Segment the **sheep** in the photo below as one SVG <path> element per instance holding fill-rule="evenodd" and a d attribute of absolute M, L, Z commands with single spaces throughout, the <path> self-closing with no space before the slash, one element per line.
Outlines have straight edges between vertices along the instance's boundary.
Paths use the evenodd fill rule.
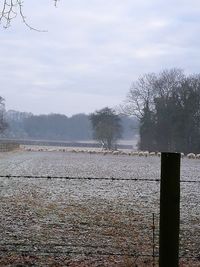
<path fill-rule="evenodd" d="M 149 155 L 151 156 L 155 156 L 157 154 L 154 152 L 150 152 Z"/>
<path fill-rule="evenodd" d="M 197 154 L 196 157 L 196 159 L 200 159 L 200 154 Z"/>
<path fill-rule="evenodd" d="M 189 153 L 188 155 L 187 153 L 187 158 L 190 159 L 195 159 L 196 157 L 194 153 Z"/>
<path fill-rule="evenodd" d="M 145 157 L 149 156 L 149 151 L 144 151 L 143 154 Z"/>
<path fill-rule="evenodd" d="M 120 155 L 127 155 L 126 152 L 122 151 L 121 150 Z"/>
<path fill-rule="evenodd" d="M 135 151 L 131 153 L 133 157 L 134 156 L 138 155 L 138 153 L 139 152 Z"/>
<path fill-rule="evenodd" d="M 144 152 L 142 151 L 141 150 L 138 154 L 139 157 L 144 156 Z"/>
<path fill-rule="evenodd" d="M 181 153 L 181 158 L 184 158 L 184 153 Z"/>
<path fill-rule="evenodd" d="M 115 155 L 119 155 L 119 151 L 113 151 L 112 154 Z"/>
<path fill-rule="evenodd" d="M 161 157 L 161 152 L 158 152 L 157 155 L 159 157 Z"/>

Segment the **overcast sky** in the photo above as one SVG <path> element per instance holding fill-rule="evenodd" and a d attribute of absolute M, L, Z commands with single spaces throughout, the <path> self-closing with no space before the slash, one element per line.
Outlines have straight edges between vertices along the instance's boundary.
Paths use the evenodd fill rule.
<path fill-rule="evenodd" d="M 29 30 L 21 21 L 20 17 L 14 20 L 11 27 L 6 30 L 0 27 L 0 95 L 6 99 L 6 109 L 12 109 L 31 112 L 36 114 L 45 113 L 62 113 L 68 115 L 82 112 L 89 113 L 106 106 L 114 107 L 124 100 L 132 82 L 144 73 L 153 72 L 158 72 L 166 68 L 179 67 L 184 69 L 187 73 L 200 72 L 200 0 L 194 0 L 79 0 L 60 0 L 56 9 L 52 0 L 24 0 L 24 12 L 30 25 L 46 32 L 42 33 Z"/>

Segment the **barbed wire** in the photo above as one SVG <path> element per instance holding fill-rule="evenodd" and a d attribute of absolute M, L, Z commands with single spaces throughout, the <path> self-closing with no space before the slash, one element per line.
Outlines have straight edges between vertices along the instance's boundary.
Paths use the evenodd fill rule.
<path fill-rule="evenodd" d="M 158 182 L 161 180 L 159 179 L 155 179 L 141 178 L 143 179 L 137 178 L 127 178 L 109 177 L 82 177 L 64 176 L 54 176 L 46 175 L 48 176 L 38 175 L 18 175 L 0 175 L 0 178 L 16 178 L 33 179 L 57 179 L 74 180 L 103 180 L 120 181 L 143 181 Z"/>
<path fill-rule="evenodd" d="M 155 237 L 157 240 L 157 235 L 155 231 L 155 217 L 160 215 L 153 213 L 153 249 L 152 254 L 144 253 L 140 253 L 135 251 L 133 252 L 122 252 L 126 250 L 125 248 L 114 246 L 106 247 L 102 245 L 86 245 L 88 244 L 83 245 L 60 243 L 48 243 L 40 242 L 42 243 L 34 242 L 29 243 L 11 242 L 8 243 L 4 242 L 0 242 L 0 255 L 11 252 L 25 256 L 32 254 L 47 256 L 52 254 L 57 255 L 82 255 L 90 257 L 91 256 L 106 256 L 127 257 L 134 258 L 135 261 L 140 260 L 138 259 L 144 257 L 148 258 L 152 258 L 153 265 L 154 267 L 156 263 L 154 259 L 159 258 L 159 253 L 155 251 L 156 244 Z M 180 255 L 179 259 L 188 259 L 194 260 L 198 262 L 200 261 L 200 255 L 196 255 L 188 253 L 190 255 Z M 40 176 L 23 176 L 27 178 L 37 177 L 42 177 Z M 43 176 L 43 178 L 52 177 L 54 176 Z M 92 177 L 92 179 L 98 180 L 99 178 Z M 116 250 L 121 252 L 112 252 L 112 250 Z M 122 179 L 120 178 L 116 178 L 117 180 Z M 13 176 L 16 177 L 22 177 L 20 176 Z M 77 178 L 77 177 L 69 177 L 72 178 Z M 14 177 L 12 176 L 6 176 L 8 177 Z M 148 179 L 142 179 L 146 181 Z M 156 181 L 160 181 L 157 178 Z M 107 251 L 111 249 L 111 252 Z M 59 176 L 55 178 L 60 178 Z M 1 177 L 6 177 L 4 176 L 0 176 Z M 78 177 L 81 178 L 85 177 Z M 96 250 L 94 251 L 90 250 Z"/>
<path fill-rule="evenodd" d="M 13 175 L 10 174 L 6 175 L 0 175 L 0 178 L 13 178 L 32 179 L 56 179 L 75 180 L 99 180 L 124 181 L 139 181 L 154 182 L 158 182 L 162 181 L 160 179 L 142 178 L 129 178 L 111 177 L 84 177 L 66 176 L 59 176 L 41 175 Z M 182 180 L 179 182 L 184 183 L 200 183 L 200 181 L 194 180 Z"/>
<path fill-rule="evenodd" d="M 120 256 L 137 257 L 152 257 L 152 255 L 150 254 L 144 254 L 126 253 L 117 253 L 107 252 L 95 251 L 97 252 L 85 251 L 80 252 L 76 251 L 69 251 L 71 250 L 66 251 L 50 250 L 41 249 L 35 250 L 22 250 L 10 249 L 2 248 L 4 249 L 0 249 L 0 252 L 12 252 L 20 254 L 22 253 L 26 253 L 43 254 L 41 253 L 50 254 L 59 254 L 78 255 L 99 256 Z M 158 254 L 157 256 L 154 257 L 158 257 Z"/>
<path fill-rule="evenodd" d="M 155 249 L 157 244 L 156 240 L 158 241 L 159 234 L 155 231 L 157 227 L 156 228 L 156 223 L 157 219 L 155 218 L 160 215 L 153 212 L 153 225 L 149 229 L 153 230 L 153 234 L 152 245 L 153 247 L 152 254 L 148 253 L 141 253 L 136 251 L 132 252 L 122 252 L 128 249 L 120 246 L 109 246 L 101 245 L 81 244 L 83 245 L 73 243 L 55 242 L 51 243 L 45 242 L 33 242 L 29 243 L 15 242 L 0 242 L 0 253 L 7 253 L 11 252 L 23 254 L 31 253 L 40 254 L 63 254 L 72 255 L 99 256 L 119 256 L 134 257 L 136 260 L 140 257 L 151 257 L 155 267 L 155 258 L 159 258 L 159 254 L 157 249 Z M 190 255 L 180 255 L 183 253 L 180 253 L 179 258 L 186 259 L 194 259 L 200 262 L 200 254 L 195 255 L 192 253 L 186 253 Z M 121 251 L 119 252 L 112 252 L 113 251 Z M 86 251 L 82 250 L 86 248 Z M 90 250 L 96 250 L 94 252 Z M 111 252 L 107 252 L 110 250 Z M 107 250 L 106 251 L 101 250 Z"/>
<path fill-rule="evenodd" d="M 29 244 L 19 243 L 0 243 L 0 246 L 4 246 L 0 249 L 0 253 L 12 252 L 20 254 L 25 254 L 29 253 L 40 254 L 44 253 L 45 254 L 65 254 L 72 255 L 101 256 L 116 256 L 137 257 L 153 257 L 158 258 L 159 254 L 158 253 L 154 253 L 154 255 L 146 253 L 130 252 L 131 253 L 115 252 L 108 252 L 97 250 L 102 248 L 105 249 L 105 246 L 99 246 L 85 245 L 79 246 L 75 244 L 73 245 L 54 243 L 56 244 L 48 243 L 33 243 Z M 180 254 L 179 258 L 186 259 L 194 259 L 199 261 L 200 259 L 200 255 L 194 256 L 195 255 L 181 256 Z M 63 251 L 55 250 L 55 247 L 68 247 L 68 250 Z M 83 249 L 87 249 L 87 251 L 81 251 L 73 250 L 73 248 L 78 249 L 76 248 Z M 26 250 L 27 249 L 17 249 L 15 248 L 20 246 L 23 247 L 30 247 Z M 96 249 L 96 251 L 95 252 L 89 251 L 88 252 L 89 247 L 91 249 Z M 13 246 L 13 248 L 6 248 L 6 246 Z M 109 247 L 110 250 L 115 249 L 117 248 L 115 248 Z M 51 249 L 46 249 L 45 247 L 49 247 Z M 34 249 L 30 249 L 31 246 Z"/>
<path fill-rule="evenodd" d="M 69 244 L 71 245 L 60 243 L 62 244 L 56 243 L 33 243 L 29 244 L 19 243 L 0 243 L 0 246 L 3 246 L 3 248 L 0 248 L 0 252 L 5 252 L 26 253 L 36 253 L 57 254 L 74 254 L 80 255 L 82 254 L 87 255 L 91 255 L 112 256 L 119 256 L 140 257 L 152 257 L 152 255 L 151 254 L 147 254 L 134 252 L 129 253 L 117 252 L 108 252 L 97 250 L 99 249 L 105 249 L 105 246 L 101 246 L 83 245 L 82 246 L 74 244 Z M 68 251 L 61 251 L 55 250 L 55 247 L 68 247 Z M 20 250 L 15 248 L 18 247 L 31 247 L 34 249 L 23 249 L 25 250 L 20 249 Z M 78 249 L 76 248 L 83 249 L 87 249 L 87 250 L 87 251 L 82 251 L 72 250 L 73 248 Z M 122 249 L 119 247 L 109 247 L 110 250 L 115 249 Z M 88 249 L 97 249 L 96 250 L 95 252 L 89 251 L 88 252 Z M 13 248 L 6 248 L 6 246 L 13 246 Z M 51 249 L 46 249 L 45 247 L 49 247 Z"/>

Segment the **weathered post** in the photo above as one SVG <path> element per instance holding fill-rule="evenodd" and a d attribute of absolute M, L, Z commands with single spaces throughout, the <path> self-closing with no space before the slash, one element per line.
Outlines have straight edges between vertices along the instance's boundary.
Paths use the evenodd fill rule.
<path fill-rule="evenodd" d="M 180 153 L 171 153 L 163 152 L 161 155 L 161 175 L 160 198 L 160 223 L 159 246 L 159 267 L 179 267 L 179 236 L 180 214 L 180 158 Z"/>

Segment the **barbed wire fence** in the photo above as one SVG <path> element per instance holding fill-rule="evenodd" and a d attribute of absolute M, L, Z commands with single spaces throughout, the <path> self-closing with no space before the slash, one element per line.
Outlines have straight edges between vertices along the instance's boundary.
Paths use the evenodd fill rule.
<path fill-rule="evenodd" d="M 86 177 L 66 176 L 61 176 L 43 175 L 13 175 L 9 174 L 7 175 L 0 175 L 0 178 L 8 178 L 27 179 L 52 179 L 77 180 L 101 180 L 120 181 L 137 181 L 156 182 L 160 182 L 160 179 L 139 178 L 128 178 L 110 177 L 89 177 L 91 176 Z M 200 184 L 200 181 L 194 180 L 182 180 L 179 182 L 184 183 L 193 183 Z"/>
<path fill-rule="evenodd" d="M 49 255 L 53 254 L 56 255 L 60 255 L 64 254 L 69 256 L 70 255 L 82 255 L 87 257 L 98 256 L 107 256 L 126 257 L 134 259 L 133 263 L 136 265 L 139 259 L 143 258 L 147 258 L 152 259 L 152 266 L 155 267 L 157 264 L 159 255 L 158 254 L 158 247 L 159 231 L 158 226 L 159 214 L 154 213 L 151 214 L 152 218 L 152 223 L 150 227 L 150 231 L 152 232 L 152 253 L 139 253 L 135 251 L 133 252 L 126 252 L 120 251 L 120 247 L 109 247 L 110 252 L 107 247 L 105 252 L 105 246 L 80 245 L 69 243 L 71 244 L 61 243 L 32 243 L 30 244 L 14 242 L 16 243 L 8 243 L 0 242 L 0 253 L 8 253 L 13 252 L 17 254 L 24 255 L 32 254 L 37 255 Z M 109 181 L 116 182 L 114 181 L 145 182 L 151 182 L 160 183 L 160 179 L 138 178 L 130 178 L 108 177 L 77 177 L 69 176 L 31 175 L 10 175 L 0 175 L 0 178 L 15 179 L 41 179 L 52 180 L 57 179 L 61 180 L 92 181 Z M 186 256 L 180 255 L 180 258 L 189 259 L 200 261 L 200 255 L 188 255 Z M 181 180 L 181 183 L 188 183 L 199 184 L 200 181 L 194 180 Z"/>

